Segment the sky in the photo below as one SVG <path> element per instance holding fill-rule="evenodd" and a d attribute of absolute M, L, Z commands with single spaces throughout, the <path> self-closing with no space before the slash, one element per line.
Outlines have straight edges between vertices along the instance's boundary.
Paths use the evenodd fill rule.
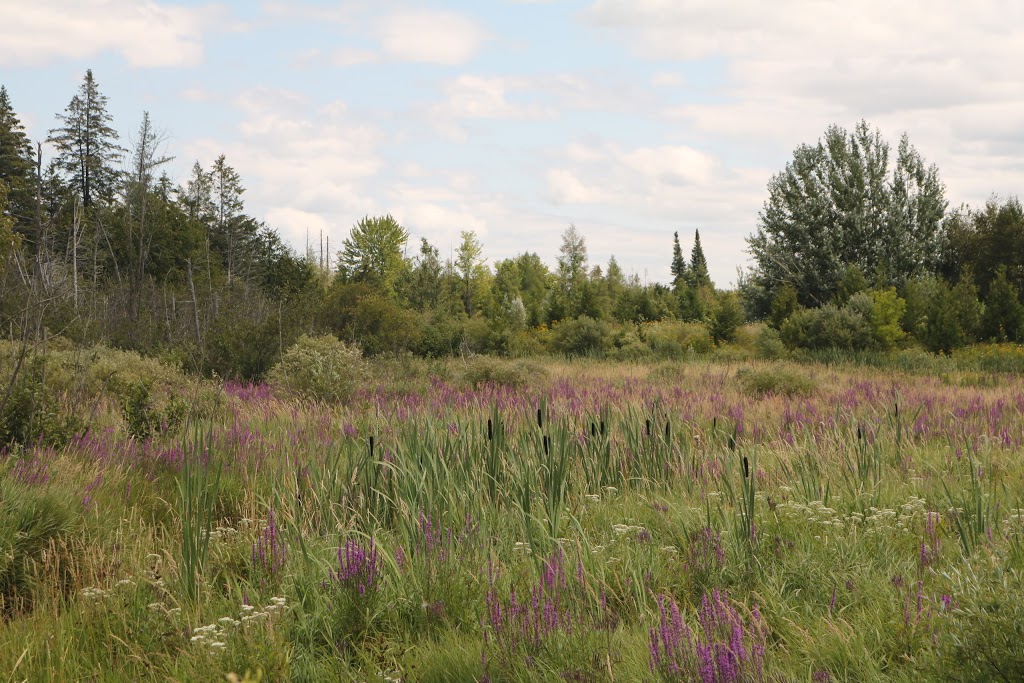
<path fill-rule="evenodd" d="M 145 110 L 166 136 L 172 177 L 183 184 L 195 160 L 208 167 L 220 153 L 242 175 L 247 213 L 265 221 L 300 251 L 324 237 L 335 251 L 361 216 L 392 214 L 411 232 L 410 256 L 425 236 L 446 256 L 458 247 L 460 230 L 475 230 L 491 262 L 533 250 L 553 266 L 564 230 L 572 221 L 586 238 L 591 265 L 605 265 L 612 254 L 623 268 L 649 282 L 668 282 L 673 232 L 678 231 L 686 255 L 698 228 L 712 277 L 721 288 L 734 285 L 738 268 L 749 266 L 745 237 L 755 231 L 770 177 L 783 169 L 800 143 L 814 144 L 831 123 L 850 129 L 863 118 L 895 146 L 904 131 L 927 162 L 937 164 L 951 208 L 1024 192 L 1024 4 L 1015 0 L 796 1 L 792 0 L 485 0 L 448 2 L 273 0 L 0 0 L 0 78 L 31 138 L 43 141 L 91 67 L 126 147 Z"/>

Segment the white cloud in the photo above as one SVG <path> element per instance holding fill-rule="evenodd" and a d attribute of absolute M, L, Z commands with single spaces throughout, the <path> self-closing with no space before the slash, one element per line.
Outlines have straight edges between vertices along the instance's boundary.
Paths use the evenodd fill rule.
<path fill-rule="evenodd" d="M 694 228 L 702 229 L 702 240 L 715 282 L 724 286 L 734 280 L 734 265 L 743 260 L 744 238 L 750 231 L 762 201 L 763 189 L 771 172 L 763 169 L 730 169 L 705 152 L 684 145 L 626 148 L 611 142 L 591 144 L 572 142 L 557 157 L 561 163 L 546 173 L 547 197 L 550 202 L 571 211 L 596 254 L 617 254 L 622 265 L 656 262 L 649 272 L 650 279 L 663 281 L 668 278 L 668 261 L 651 257 L 665 253 L 670 244 L 672 230 L 679 230 L 688 241 Z"/>
<path fill-rule="evenodd" d="M 696 68 L 713 61 L 723 79 L 707 96 L 661 109 L 664 118 L 708 139 L 708 144 L 744 149 L 747 157 L 778 159 L 778 171 L 796 145 L 815 142 L 832 122 L 851 128 L 861 117 L 878 126 L 894 146 L 904 130 L 927 161 L 938 164 L 951 204 L 983 202 L 990 193 L 1012 194 L 1024 188 L 1024 170 L 1016 160 L 1024 150 L 1024 82 L 1018 74 L 1024 59 L 1024 4 L 989 0 L 963 4 L 954 0 L 913 0 L 896 4 L 883 0 L 866 0 L 855 5 L 833 1 L 807 3 L 799 0 L 719 2 L 708 0 L 597 0 L 582 15 L 587 23 L 626 43 L 637 55 L 658 62 L 689 62 Z"/>
<path fill-rule="evenodd" d="M 237 140 L 225 145 L 209 139 L 194 141 L 186 151 L 207 166 L 218 155 L 224 152 L 228 163 L 238 170 L 249 190 L 244 196 L 249 213 L 266 217 L 272 226 L 282 228 L 296 247 L 304 242 L 304 227 L 329 230 L 328 234 L 343 236 L 357 217 L 378 210 L 366 185 L 384 167 L 378 151 L 384 135 L 381 130 L 352 116 L 342 101 L 314 107 L 305 96 L 291 91 L 260 88 L 244 91 L 232 99 L 239 116 Z"/>
<path fill-rule="evenodd" d="M 0 24 L 0 65 L 38 65 L 62 58 L 83 59 L 105 51 L 117 51 L 134 67 L 194 66 L 202 62 L 204 34 L 225 21 L 226 13 L 220 6 L 188 7 L 161 5 L 151 0 L 34 0 L 30 2 L 11 2 L 6 4 Z"/>
<path fill-rule="evenodd" d="M 550 118 L 558 115 L 554 109 L 535 103 L 511 103 L 508 98 L 511 93 L 528 91 L 530 84 L 526 79 L 499 77 L 485 77 L 470 75 L 463 75 L 444 86 L 446 101 L 434 109 L 435 114 L 450 116 L 457 119 L 531 119 Z"/>
<path fill-rule="evenodd" d="M 392 60 L 450 65 L 462 64 L 472 58 L 487 37 L 486 31 L 474 21 L 456 12 L 434 10 L 413 10 L 393 13 L 385 17 L 377 24 L 375 32 L 384 53 Z"/>

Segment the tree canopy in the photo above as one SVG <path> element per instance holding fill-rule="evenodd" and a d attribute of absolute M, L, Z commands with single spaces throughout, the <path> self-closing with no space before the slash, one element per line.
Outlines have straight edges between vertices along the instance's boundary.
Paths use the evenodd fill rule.
<path fill-rule="evenodd" d="M 820 305 L 832 300 L 847 266 L 856 265 L 863 273 L 878 274 L 887 282 L 898 285 L 917 274 L 933 271 L 937 263 L 940 229 L 947 204 L 936 166 L 928 166 L 903 134 L 897 149 L 894 164 L 890 164 L 891 148 L 878 131 L 862 120 L 851 133 L 838 126 L 831 126 L 817 144 L 797 147 L 792 160 L 768 184 L 769 197 L 759 215 L 757 231 L 746 240 L 755 262 L 751 282 L 761 297 L 760 308 L 766 310 L 772 297 L 783 285 L 792 285 L 802 305 Z"/>

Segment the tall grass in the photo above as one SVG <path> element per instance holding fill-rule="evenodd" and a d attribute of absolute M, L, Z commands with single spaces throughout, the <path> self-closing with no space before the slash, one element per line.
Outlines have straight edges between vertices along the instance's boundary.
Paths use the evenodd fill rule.
<path fill-rule="evenodd" d="M 448 383 L 440 376 L 405 394 L 366 386 L 343 405 L 279 398 L 266 388 L 226 391 L 223 410 L 186 438 L 157 431 L 145 439 L 130 439 L 117 404 L 98 409 L 113 427 L 59 449 L 32 446 L 9 454 L 0 479 L 0 575 L 14 577 L 20 602 L 0 623 L 0 671 L 16 670 L 17 680 L 118 679 L 197 680 L 261 670 L 266 680 L 681 680 L 713 662 L 716 680 L 982 680 L 998 669 L 1015 674 L 1014 624 L 1024 605 L 1018 591 L 1024 526 L 1021 520 L 1024 386 L 1009 376 L 988 384 L 823 365 L 752 364 L 748 373 L 711 362 L 677 363 L 668 374 L 637 365 L 577 361 L 556 365 L 530 385 Z M 748 378 L 767 367 L 773 375 L 806 378 L 810 391 L 753 390 Z M 972 648 L 994 665 L 970 661 Z"/>

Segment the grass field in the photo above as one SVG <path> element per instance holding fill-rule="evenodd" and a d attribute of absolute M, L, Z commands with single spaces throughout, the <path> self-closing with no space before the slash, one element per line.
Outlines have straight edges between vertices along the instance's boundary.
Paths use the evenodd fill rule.
<path fill-rule="evenodd" d="M 307 403 L 268 386 L 206 386 L 202 411 L 171 429 L 138 417 L 150 404 L 140 398 L 131 409 L 100 397 L 89 408 L 92 426 L 63 446 L 15 447 L 0 463 L 0 681 L 277 680 L 314 681 L 727 681 L 1024 680 L 1024 461 L 1024 383 L 1018 375 L 983 372 L 920 374 L 855 366 L 707 361 L 625 364 L 544 361 L 529 367 L 528 380 L 473 384 L 448 371 L 404 382 L 368 383 L 344 404 Z"/>

